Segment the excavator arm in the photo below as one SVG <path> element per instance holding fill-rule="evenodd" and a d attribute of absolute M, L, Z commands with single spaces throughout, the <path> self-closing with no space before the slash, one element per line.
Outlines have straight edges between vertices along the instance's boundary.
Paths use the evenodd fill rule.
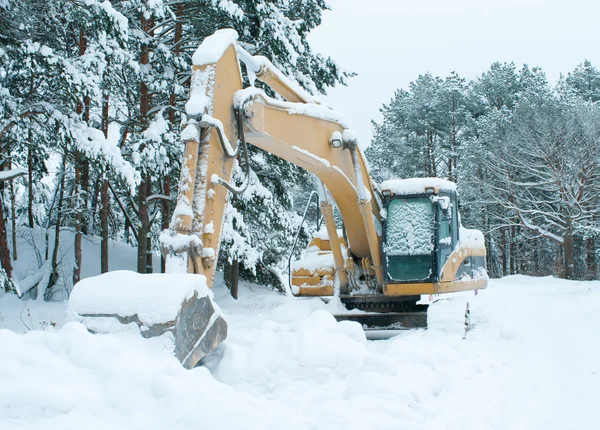
<path fill-rule="evenodd" d="M 184 260 L 188 272 L 205 274 L 210 287 L 214 275 L 228 192 L 241 192 L 246 184 L 238 187 L 230 183 L 234 164 L 241 158 L 243 167 L 248 168 L 247 144 L 251 144 L 312 172 L 322 184 L 321 210 L 329 236 L 337 274 L 342 289 L 348 284 L 345 263 L 333 217 L 332 198 L 340 209 L 353 257 L 369 260 L 381 291 L 383 284 L 383 274 L 380 250 L 381 242 L 381 215 L 374 184 L 369 176 L 368 165 L 357 144 L 356 138 L 340 114 L 318 103 L 315 99 L 289 80 L 264 57 L 253 57 L 236 44 L 237 34 L 232 30 L 221 30 L 206 39 L 195 53 L 190 98 L 186 105 L 187 123 L 182 133 L 185 150 L 177 203 L 169 235 L 163 235 L 163 244 L 175 259 Z M 275 99 L 255 87 L 242 88 L 242 77 L 239 62 L 241 58 L 250 74 L 267 84 L 282 100 Z"/>

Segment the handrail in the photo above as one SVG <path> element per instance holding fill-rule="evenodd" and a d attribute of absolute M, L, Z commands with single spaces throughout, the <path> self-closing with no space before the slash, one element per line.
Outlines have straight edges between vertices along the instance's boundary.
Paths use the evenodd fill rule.
<path fill-rule="evenodd" d="M 319 197 L 317 191 L 312 191 L 307 202 L 306 206 L 304 210 L 302 221 L 298 228 L 293 244 L 291 248 L 290 253 L 288 260 L 288 281 L 290 290 L 294 296 L 292 289 L 292 275 L 291 264 L 293 256 L 301 230 L 306 219 L 308 210 L 313 199 L 313 196 L 316 196 L 316 200 L 317 210 L 319 210 Z M 317 212 L 317 226 L 319 225 L 319 216 Z"/>
<path fill-rule="evenodd" d="M 234 154 L 230 154 L 226 142 L 226 137 L 222 132 L 221 127 L 209 124 L 206 124 L 217 129 L 219 140 L 226 156 L 230 158 L 234 158 L 238 155 L 240 146 L 241 146 L 244 158 L 243 170 L 245 171 L 245 178 L 243 184 L 239 187 L 234 186 L 236 185 L 231 184 L 224 179 L 215 174 L 215 178 L 211 178 L 211 182 L 223 185 L 227 189 L 234 194 L 238 195 L 242 193 L 247 189 L 250 179 L 251 168 L 247 148 L 247 143 L 245 139 L 243 128 L 243 114 L 241 110 L 236 108 L 234 111 L 236 117 L 239 139 Z"/>

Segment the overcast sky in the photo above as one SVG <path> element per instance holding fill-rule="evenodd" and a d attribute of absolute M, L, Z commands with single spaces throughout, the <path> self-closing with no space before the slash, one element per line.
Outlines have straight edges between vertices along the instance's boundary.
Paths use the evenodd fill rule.
<path fill-rule="evenodd" d="M 309 39 L 314 50 L 332 58 L 341 66 L 359 74 L 350 80 L 348 87 L 341 86 L 329 90 L 325 102 L 343 113 L 357 131 L 363 147 L 371 138 L 371 119 L 380 120 L 379 108 L 390 100 L 395 89 L 404 88 L 420 74 L 428 72 L 443 78 L 453 71 L 466 78 L 474 79 L 488 68 L 493 61 L 514 61 L 518 68 L 523 64 L 542 67 L 551 83 L 555 83 L 560 74 L 569 72 L 586 59 L 600 68 L 600 3 L 595 0 L 504 0 L 491 2 L 486 0 L 328 0 L 333 10 L 325 12 L 322 25 L 313 31 Z"/>

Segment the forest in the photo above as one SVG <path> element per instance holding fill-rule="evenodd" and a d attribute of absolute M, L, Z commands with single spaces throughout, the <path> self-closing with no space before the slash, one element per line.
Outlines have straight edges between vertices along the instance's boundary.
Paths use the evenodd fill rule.
<path fill-rule="evenodd" d="M 1 282 L 6 290 L 14 289 L 13 283 L 39 284 L 48 299 L 56 291 L 68 291 L 81 277 L 83 236 L 97 236 L 101 239 L 100 272 L 108 271 L 109 240 L 123 241 L 137 247 L 137 272 L 144 273 L 164 270 L 164 263 L 154 268 L 152 255 L 160 251 L 158 236 L 169 224 L 175 201 L 183 146 L 179 134 L 189 90 L 191 56 L 202 40 L 220 28 L 234 28 L 247 51 L 268 57 L 280 69 L 314 94 L 321 92 L 353 75 L 340 69 L 333 60 L 312 52 L 305 36 L 321 22 L 322 11 L 328 8 L 323 0 L 297 1 L 199 1 L 125 0 L 121 1 L 59 0 L 50 2 L 1 0 L 0 5 L 0 96 L 0 240 Z M 224 263 L 234 258 L 241 263 L 244 277 L 272 284 L 279 282 L 275 272 L 299 225 L 290 193 L 297 187 L 307 187 L 312 179 L 305 173 L 268 154 L 253 149 L 251 156 L 253 171 L 252 184 L 243 195 L 233 198 L 228 212 L 220 254 Z M 18 235 L 30 237 L 37 228 L 45 237 L 36 266 L 23 275 L 27 279 L 13 279 L 12 264 L 18 257 Z M 59 249 L 60 231 L 74 231 L 73 257 L 75 261 L 72 274 L 61 273 Z"/>
<path fill-rule="evenodd" d="M 550 86 L 542 69 L 525 65 L 519 69 L 512 63 L 495 63 L 472 82 L 452 73 L 444 79 L 427 74 L 420 75 L 406 90 L 399 89 L 382 109 L 383 122 L 374 124 L 374 140 L 366 151 L 376 179 L 401 176 L 435 176 L 448 178 L 458 183 L 464 225 L 483 230 L 486 240 L 488 272 L 497 277 L 511 274 L 552 275 L 569 279 L 596 279 L 597 272 L 600 195 L 599 158 L 600 128 L 600 72 L 587 60 Z"/>
<path fill-rule="evenodd" d="M 311 94 L 325 94 L 328 87 L 351 82 L 352 73 L 337 65 L 334 60 L 312 51 L 306 35 L 320 23 L 327 4 L 322 0 L 204 0 L 121 0 L 105 1 L 89 0 L 0 0 L 0 283 L 6 291 L 22 286 L 37 286 L 47 300 L 57 291 L 68 291 L 82 278 L 82 237 L 98 237 L 101 244 L 97 264 L 102 272 L 109 271 L 109 240 L 124 242 L 137 248 L 137 272 L 164 271 L 164 258 L 158 268 L 152 257 L 160 252 L 159 234 L 169 226 L 177 192 L 182 146 L 179 134 L 189 87 L 191 55 L 204 38 L 220 28 L 235 28 L 249 53 L 264 55 Z M 511 274 L 553 275 L 573 279 L 593 279 L 597 274 L 599 181 L 597 168 L 600 131 L 600 72 L 586 61 L 551 86 L 541 69 L 497 62 L 472 82 L 453 73 L 444 79 L 427 74 L 420 75 L 406 90 L 399 89 L 382 109 L 383 122 L 373 123 L 374 137 L 366 151 L 375 179 L 435 176 L 458 182 L 464 224 L 485 232 L 489 273 L 495 277 Z M 220 255 L 221 267 L 239 261 L 242 278 L 278 287 L 300 219 L 301 207 L 314 185 L 311 175 L 259 149 L 251 149 L 252 183 L 242 195 L 232 197 L 225 222 Z M 33 237 L 33 231 L 45 239 L 29 272 L 14 274 L 12 268 L 19 257 L 18 238 Z M 69 274 L 60 269 L 59 240 L 72 240 L 73 271 Z"/>

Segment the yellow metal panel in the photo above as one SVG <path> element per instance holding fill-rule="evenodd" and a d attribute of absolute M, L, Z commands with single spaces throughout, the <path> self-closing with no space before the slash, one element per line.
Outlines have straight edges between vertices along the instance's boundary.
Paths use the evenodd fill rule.
<path fill-rule="evenodd" d="M 292 279 L 292 285 L 296 286 L 309 285 L 313 286 L 318 285 L 321 283 L 321 277 L 317 275 L 313 275 L 315 276 L 293 276 Z"/>
<path fill-rule="evenodd" d="M 334 293 L 334 286 L 320 286 L 318 287 L 300 287 L 297 296 L 332 296 Z"/>
<path fill-rule="evenodd" d="M 487 287 L 487 280 L 469 281 L 457 281 L 456 279 L 458 270 L 467 257 L 486 257 L 486 252 L 485 247 L 479 248 L 464 248 L 459 246 L 448 258 L 442 269 L 440 279 L 442 285 L 445 285 L 440 292 L 448 292 L 465 291 L 479 289 L 483 289 Z"/>
<path fill-rule="evenodd" d="M 384 287 L 384 295 L 391 296 L 417 295 L 426 294 L 437 294 L 439 289 L 439 283 L 410 283 L 408 284 L 386 284 Z"/>
<path fill-rule="evenodd" d="M 441 283 L 441 285 L 439 293 L 446 293 L 475 290 L 484 289 L 487 287 L 487 280 L 482 279 L 478 280 L 468 280 L 470 281 L 461 280 Z"/>
<path fill-rule="evenodd" d="M 330 275 L 335 275 L 335 267 L 322 267 L 315 271 L 307 269 L 301 269 L 293 270 L 292 275 L 294 277 L 311 277 L 315 275 L 321 276 Z"/>

